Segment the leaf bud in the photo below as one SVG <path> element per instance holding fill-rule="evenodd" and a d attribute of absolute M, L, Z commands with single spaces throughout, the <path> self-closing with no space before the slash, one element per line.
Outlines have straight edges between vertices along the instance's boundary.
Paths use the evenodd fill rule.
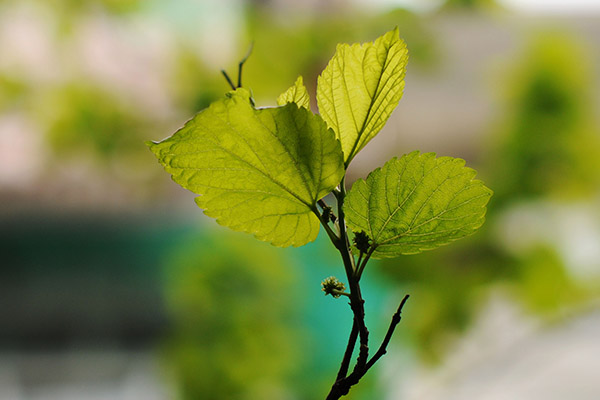
<path fill-rule="evenodd" d="M 335 223 L 336 219 L 337 219 L 335 215 L 333 214 L 332 209 L 332 208 L 328 206 L 324 206 L 323 209 L 323 220 L 328 221 L 332 221 L 330 222 Z"/>
<path fill-rule="evenodd" d="M 353 239 L 353 242 L 356 248 L 360 251 L 364 253 L 367 253 L 371 245 L 369 236 L 363 231 L 361 231 L 356 233 Z"/>
<path fill-rule="evenodd" d="M 336 278 L 334 276 L 330 276 L 321 282 L 322 290 L 326 295 L 331 294 L 334 298 L 338 298 L 344 294 L 345 288 L 345 284 L 341 282 Z"/>

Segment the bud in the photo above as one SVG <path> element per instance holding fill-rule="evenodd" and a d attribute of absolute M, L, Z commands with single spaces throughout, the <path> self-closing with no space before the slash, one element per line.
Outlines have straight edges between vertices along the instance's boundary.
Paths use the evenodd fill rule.
<path fill-rule="evenodd" d="M 324 220 L 326 221 L 330 221 L 334 224 L 337 218 L 333 213 L 331 207 L 328 206 L 324 206 L 322 215 Z"/>
<path fill-rule="evenodd" d="M 361 232 L 356 233 L 353 239 L 353 242 L 356 248 L 360 251 L 364 253 L 367 253 L 371 245 L 369 236 L 363 231 L 359 231 Z"/>
<path fill-rule="evenodd" d="M 341 282 L 336 278 L 334 276 L 330 276 L 321 282 L 322 290 L 326 295 L 331 294 L 334 298 L 338 298 L 344 293 L 345 289 L 345 284 Z"/>

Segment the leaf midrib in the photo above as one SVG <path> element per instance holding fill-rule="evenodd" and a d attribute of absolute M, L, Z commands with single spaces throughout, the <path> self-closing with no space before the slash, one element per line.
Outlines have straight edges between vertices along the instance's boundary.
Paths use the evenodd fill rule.
<path fill-rule="evenodd" d="M 231 156 L 233 158 L 247 165 L 258 172 L 266 178 L 274 183 L 287 193 L 288 193 L 310 209 L 312 208 L 312 204 L 308 203 L 296 194 L 289 189 L 282 183 L 273 177 L 266 171 L 261 170 L 254 165 L 248 161 L 242 158 L 238 155 L 223 147 L 215 143 L 211 140 L 214 146 L 220 149 Z"/>
<path fill-rule="evenodd" d="M 361 128 L 357 133 L 357 138 L 349 154 L 348 160 L 345 162 L 346 168 L 354 157 L 353 153 L 354 153 L 366 128 L 369 117 L 374 105 L 375 100 L 377 96 L 386 66 L 389 56 L 391 48 L 397 43 L 395 43 L 387 49 L 384 61 L 382 67 L 380 75 L 378 79 L 376 89 L 368 107 L 366 115 Z M 363 56 L 363 65 L 367 52 L 366 47 Z M 374 42 L 371 47 L 375 47 Z M 345 76 L 344 79 L 345 82 Z"/>
<path fill-rule="evenodd" d="M 228 117 L 229 115 L 229 110 L 226 111 L 227 118 L 223 119 L 218 113 L 213 113 L 216 118 L 218 118 L 228 126 L 230 130 L 240 137 L 255 156 L 262 166 L 264 170 L 262 170 L 256 166 L 212 140 L 209 139 L 215 136 L 206 136 L 213 145 L 230 155 L 234 158 L 244 163 L 254 169 L 288 193 L 310 209 L 314 206 L 313 202 L 307 202 L 298 195 L 290 190 L 288 187 L 270 175 L 267 170 L 268 170 L 258 155 L 253 147 L 247 142 L 246 137 L 233 126 L 231 124 Z M 306 180 L 298 166 L 297 160 L 294 159 L 288 149 L 277 135 L 268 128 L 260 118 L 258 118 L 258 110 L 253 110 L 252 114 L 255 120 L 270 134 L 275 138 L 276 138 L 287 154 L 292 161 L 306 189 L 309 196 L 316 197 L 310 193 L 311 191 Z"/>

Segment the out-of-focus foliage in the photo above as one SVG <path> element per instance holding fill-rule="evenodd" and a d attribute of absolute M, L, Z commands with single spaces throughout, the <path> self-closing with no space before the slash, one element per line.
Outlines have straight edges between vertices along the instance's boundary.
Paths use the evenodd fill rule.
<path fill-rule="evenodd" d="M 295 18 L 283 18 L 270 8 L 267 3 L 254 2 L 246 5 L 245 14 L 245 28 L 240 36 L 238 46 L 239 59 L 234 59 L 230 64 L 222 66 L 233 79 L 238 71 L 237 63 L 253 42 L 252 54 L 243 69 L 243 85 L 253 91 L 259 102 L 273 104 L 275 95 L 291 85 L 299 75 L 303 75 L 309 93 L 314 98 L 317 77 L 333 54 L 337 43 L 344 42 L 364 42 L 382 34 L 381 27 L 398 26 L 401 39 L 410 44 L 409 50 L 412 62 L 420 68 L 426 69 L 434 65 L 438 58 L 434 38 L 417 15 L 405 10 L 399 9 L 382 14 L 375 14 L 367 17 L 352 10 L 342 13 L 315 15 L 300 15 Z M 199 111 L 221 96 L 228 87 L 219 70 L 209 66 L 193 52 L 189 45 L 182 41 L 182 48 L 187 49 L 178 56 L 174 83 L 181 106 L 192 105 L 191 111 Z"/>
<path fill-rule="evenodd" d="M 175 374 L 181 400 L 212 399 L 233 399 L 286 398 L 290 396 L 288 384 L 299 367 L 302 328 L 297 325 L 298 311 L 295 307 L 296 292 L 294 283 L 293 268 L 282 268 L 292 260 L 282 258 L 275 248 L 255 243 L 252 238 L 233 234 L 216 234 L 192 238 L 175 250 L 165 269 L 168 282 L 166 296 L 172 324 L 170 338 L 163 349 L 166 362 Z"/>
<path fill-rule="evenodd" d="M 541 314 L 551 314 L 556 310 L 569 305 L 576 304 L 589 298 L 592 293 L 579 282 L 569 275 L 563 260 L 554 248 L 541 245 L 528 251 L 516 260 L 515 274 L 513 278 L 519 283 L 511 286 L 510 290 L 515 297 L 522 301 L 528 310 Z"/>
<path fill-rule="evenodd" d="M 468 10 L 491 9 L 499 7 L 496 0 L 446 0 L 442 6 L 442 10 Z"/>
<path fill-rule="evenodd" d="M 175 60 L 175 71 L 171 78 L 171 85 L 174 89 L 174 102 L 180 112 L 188 114 L 199 111 L 208 107 L 210 103 L 221 97 L 229 87 L 220 72 L 210 68 L 194 50 L 187 43 L 183 42 Z M 252 63 L 256 57 L 252 56 Z"/>
<path fill-rule="evenodd" d="M 28 91 L 27 84 L 17 77 L 4 75 L 0 75 L 0 110 L 6 110 L 23 101 Z"/>
<path fill-rule="evenodd" d="M 49 0 L 45 2 L 55 10 L 59 10 L 63 14 L 70 14 L 97 9 L 101 9 L 110 13 L 119 15 L 133 12 L 139 10 L 140 6 L 143 2 L 142 0 Z"/>
<path fill-rule="evenodd" d="M 339 267 L 336 256 L 325 235 L 309 245 L 296 249 L 279 249 L 245 235 L 224 230 L 211 230 L 201 235 L 193 234 L 172 249 L 164 264 L 167 308 L 170 318 L 170 331 L 162 349 L 163 360 L 172 374 L 181 400 L 214 399 L 320 399 L 330 387 L 331 371 L 338 368 L 352 318 L 344 301 L 335 301 L 321 291 L 320 282 Z M 389 321 L 381 310 L 386 303 L 380 284 L 365 276 L 363 290 L 370 295 L 366 308 L 370 318 L 377 322 L 370 333 L 375 338 L 383 337 Z M 381 384 L 376 375 L 367 375 L 348 399 L 371 399 L 381 395 Z"/>
<path fill-rule="evenodd" d="M 403 257 L 401 261 L 384 260 L 377 265 L 405 291 L 411 294 L 411 314 L 418 317 L 403 319 L 404 334 L 408 336 L 418 354 L 427 362 L 434 363 L 440 361 L 453 340 L 468 327 L 473 317 L 479 310 L 492 283 L 505 280 L 514 274 L 515 265 L 510 258 L 500 252 L 492 245 L 486 242 L 485 236 L 486 226 L 478 234 L 449 246 L 440 248 L 433 252 L 429 252 Z"/>
<path fill-rule="evenodd" d="M 589 52 L 579 40 L 555 34 L 526 45 L 512 72 L 498 77 L 508 92 L 506 122 L 496 128 L 503 134 L 493 150 L 494 157 L 480 157 L 495 195 L 489 211 L 490 221 L 478 235 L 433 252 L 380 263 L 386 275 L 411 292 L 410 313 L 416 317 L 402 320 L 403 334 L 410 332 L 417 347 L 428 360 L 440 359 L 451 339 L 466 328 L 492 288 L 503 287 L 530 310 L 547 315 L 596 295 L 570 274 L 558 250 L 543 245 L 516 256 L 505 251 L 490 228 L 517 198 L 582 197 L 598 189 L 598 156 L 590 95 Z M 0 71 L 0 112 L 22 114 L 40 128 L 54 153 L 47 165 L 49 170 L 69 157 L 98 160 L 98 168 L 107 171 L 124 160 L 140 158 L 144 160 L 138 167 L 152 174 L 151 156 L 142 141 L 175 127 L 174 120 L 205 108 L 229 88 L 215 65 L 193 45 L 203 39 L 194 31 L 174 34 L 161 25 L 171 23 L 148 13 L 149 7 L 180 7 L 174 2 L 146 2 L 138 0 L 2 0 L 0 6 L 4 14 L 16 6 L 37 10 L 33 15 L 48 18 L 28 25 L 52 29 L 34 37 L 33 44 L 49 42 L 50 64 L 38 63 L 35 74 L 20 64 L 11 69 L 10 58 L 20 52 L 8 49 Z M 294 335 L 298 326 L 286 312 L 289 287 L 274 282 L 282 276 L 287 283 L 293 270 L 280 267 L 286 260 L 268 254 L 261 263 L 251 260 L 256 251 L 241 245 L 225 245 L 221 239 L 203 237 L 184 246 L 187 250 L 170 264 L 172 272 L 168 294 L 175 326 L 166 356 L 178 372 L 176 379 L 188 399 L 207 398 L 211 390 L 221 390 L 226 381 L 228 393 L 241 393 L 251 378 L 273 376 L 276 381 L 295 368 L 296 350 L 269 335 Z M 310 94 L 314 96 L 316 78 L 334 52 L 336 43 L 366 41 L 382 33 L 382 27 L 397 26 L 410 51 L 411 68 L 429 68 L 439 61 L 435 38 L 420 17 L 404 10 L 370 16 L 350 10 L 313 15 L 283 16 L 270 9 L 268 2 L 254 1 L 246 6 L 237 36 L 237 55 L 224 67 L 235 78 L 238 60 L 254 40 L 254 50 L 244 69 L 243 83 L 262 101 L 272 101 L 302 73 Z M 129 87 L 110 87 L 80 70 L 81 54 L 73 46 L 86 35 L 79 29 L 101 21 L 110 27 L 86 49 L 100 48 L 108 31 L 143 48 L 146 42 L 128 37 L 129 28 L 149 22 L 158 36 L 171 32 L 163 38 L 168 44 L 169 67 L 163 77 L 167 87 L 158 95 L 174 108 L 170 119 L 122 100 L 121 96 Z M 246 290 L 225 292 L 232 287 L 212 286 L 229 272 L 227 268 L 240 275 L 239 285 L 246 287 L 250 281 L 261 290 L 276 290 L 264 300 L 249 298 Z M 445 9 L 486 9 L 493 2 L 489 0 L 448 0 Z M 254 312 L 243 313 L 246 300 L 264 310 L 264 320 L 270 322 L 260 327 Z M 271 383 L 244 394 L 256 398 L 283 398 L 264 388 Z M 140 71 L 146 71 L 155 61 L 139 58 Z M 313 381 L 320 378 L 315 368 L 309 368 Z M 273 345 L 273 352 L 255 350 Z M 5 29 L 15 19 L 3 19 Z M 324 276 L 315 278 L 318 297 L 318 283 Z M 307 378 L 300 387 L 311 386 Z M 312 393 L 322 393 L 323 384 Z M 247 358 L 234 354 L 239 349 Z M 153 172 L 162 177 L 159 166 Z"/>
<path fill-rule="evenodd" d="M 495 177 L 496 202 L 500 206 L 511 199 L 528 198 L 539 198 L 545 196 L 568 198 L 596 193 L 600 181 L 600 142 L 597 128 L 593 124 L 590 62 L 588 52 L 581 42 L 563 34 L 553 33 L 540 35 L 528 46 L 518 66 L 507 78 L 508 117 L 506 125 L 502 126 L 503 131 L 497 137 L 499 141 L 495 154 L 495 162 L 489 166 Z"/>
<path fill-rule="evenodd" d="M 434 38 L 417 15 L 400 9 L 383 14 L 368 17 L 351 10 L 344 13 L 326 13 L 309 18 L 293 20 L 284 19 L 258 4 L 248 7 L 247 40 L 255 43 L 253 53 L 244 71 L 244 82 L 261 99 L 266 93 L 281 92 L 293 82 L 302 73 L 309 92 L 314 99 L 316 79 L 334 53 L 337 43 L 365 42 L 382 34 L 382 27 L 398 26 L 400 36 L 409 46 L 411 61 L 420 68 L 426 68 L 434 64 L 437 59 Z"/>
<path fill-rule="evenodd" d="M 12 53 L 0 67 L 0 112 L 15 113 L 31 122 L 50 146 L 44 169 L 50 173 L 60 163 L 85 160 L 115 184 L 133 191 L 133 180 L 123 180 L 124 174 L 116 172 L 114 165 L 134 166 L 149 155 L 142 143 L 147 138 L 171 131 L 182 115 L 188 116 L 205 108 L 229 89 L 219 70 L 224 67 L 235 80 L 239 60 L 253 41 L 255 48 L 243 70 L 243 83 L 262 104 L 273 105 L 277 95 L 294 82 L 300 71 L 304 71 L 309 93 L 314 96 L 316 78 L 340 41 L 363 41 L 381 34 L 382 26 L 399 26 L 401 36 L 411 40 L 410 50 L 413 60 L 421 65 L 430 65 L 435 58 L 433 39 L 416 15 L 400 10 L 367 18 L 351 8 L 344 13 L 304 14 L 282 19 L 276 11 L 260 2 L 242 2 L 235 16 L 241 18 L 230 34 L 232 40 L 223 42 L 230 64 L 215 65 L 212 54 L 199 45 L 214 33 L 196 25 L 177 26 L 182 9 L 205 10 L 206 4 L 194 8 L 186 1 L 170 3 L 104 0 L 52 0 L 48 2 L 5 0 L 0 5 L 5 24 L 13 23 L 20 33 L 13 46 L 24 50 Z M 145 168 L 143 180 L 136 181 L 141 193 L 157 193 L 155 178 L 161 170 Z M 24 40 L 39 47 L 39 54 L 32 61 L 27 46 L 17 40 Z"/>
<path fill-rule="evenodd" d="M 49 112 L 45 115 L 48 128 L 48 140 L 54 151 L 64 156 L 70 156 L 86 154 L 94 154 L 107 161 L 113 157 L 127 157 L 127 155 L 138 151 L 142 135 L 150 130 L 149 121 L 142 115 L 134 113 L 113 94 L 99 87 L 89 86 L 79 83 L 73 83 L 60 88 L 49 96 L 52 102 Z"/>

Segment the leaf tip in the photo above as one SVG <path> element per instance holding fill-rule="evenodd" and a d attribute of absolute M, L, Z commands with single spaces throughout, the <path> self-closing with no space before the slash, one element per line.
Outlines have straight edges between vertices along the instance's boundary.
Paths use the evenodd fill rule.
<path fill-rule="evenodd" d="M 144 143 L 148 148 L 159 160 L 160 162 L 160 157 L 159 152 L 160 154 L 160 149 L 159 147 L 160 143 L 161 142 L 148 140 L 149 141 L 145 141 Z"/>

